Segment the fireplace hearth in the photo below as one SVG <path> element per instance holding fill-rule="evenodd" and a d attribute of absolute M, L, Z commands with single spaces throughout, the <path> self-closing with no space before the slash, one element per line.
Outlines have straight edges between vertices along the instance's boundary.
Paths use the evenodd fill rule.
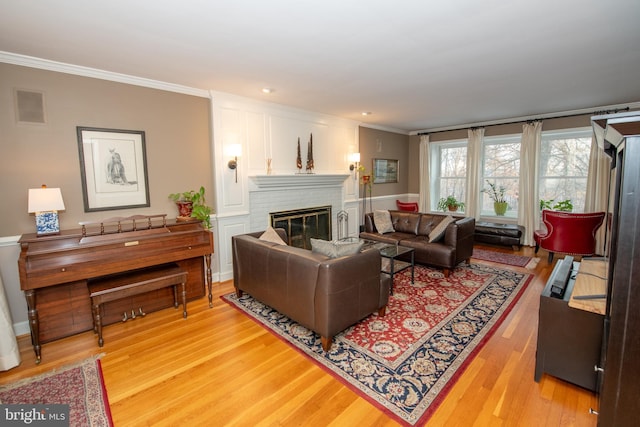
<path fill-rule="evenodd" d="M 287 233 L 289 245 L 306 249 L 311 249 L 310 239 L 313 238 L 327 240 L 331 240 L 332 236 L 331 216 L 332 206 L 321 206 L 309 208 L 275 212 L 270 212 L 271 224 L 274 228 L 284 228 Z"/>

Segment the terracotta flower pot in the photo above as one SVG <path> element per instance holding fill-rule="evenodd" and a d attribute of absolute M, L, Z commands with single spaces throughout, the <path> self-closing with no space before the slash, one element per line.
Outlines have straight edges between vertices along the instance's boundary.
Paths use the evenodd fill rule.
<path fill-rule="evenodd" d="M 179 214 L 179 218 L 189 218 L 191 217 L 192 209 L 192 202 L 190 201 L 177 201 L 176 204 L 178 208 Z"/>

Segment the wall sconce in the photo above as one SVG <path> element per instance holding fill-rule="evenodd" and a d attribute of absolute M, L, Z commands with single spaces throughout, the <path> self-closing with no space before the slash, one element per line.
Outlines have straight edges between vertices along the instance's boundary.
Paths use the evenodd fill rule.
<path fill-rule="evenodd" d="M 355 153 L 351 153 L 348 157 L 348 161 L 351 162 L 349 169 L 350 171 L 354 172 L 354 178 L 357 174 L 357 170 L 359 165 L 360 159 L 360 154 L 361 153 L 357 152 Z"/>
<path fill-rule="evenodd" d="M 235 181 L 237 184 L 237 177 L 238 157 L 240 157 L 242 153 L 242 148 L 240 144 L 231 144 L 228 148 L 228 155 L 233 156 L 233 159 L 229 160 L 228 165 L 229 169 L 235 170 Z"/>
<path fill-rule="evenodd" d="M 38 236 L 54 234 L 58 234 L 60 231 L 58 213 L 59 210 L 65 210 L 65 208 L 60 188 L 48 188 L 43 184 L 42 187 L 28 190 L 28 213 L 35 213 L 36 221 L 36 232 Z"/>

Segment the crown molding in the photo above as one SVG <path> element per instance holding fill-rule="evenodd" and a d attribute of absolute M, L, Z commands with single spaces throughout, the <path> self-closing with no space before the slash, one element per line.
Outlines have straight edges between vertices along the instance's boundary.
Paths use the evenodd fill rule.
<path fill-rule="evenodd" d="M 366 123 L 361 122 L 360 121 L 359 126 L 376 130 L 384 131 L 398 134 L 407 135 L 411 135 L 411 132 L 391 127 L 385 126 Z"/>
<path fill-rule="evenodd" d="M 594 112 L 629 108 L 633 110 L 640 108 L 640 102 L 634 102 L 587 108 L 549 113 L 526 116 L 508 118 L 490 121 L 470 123 L 467 124 L 411 131 L 409 135 L 415 135 L 457 130 L 463 130 L 475 127 L 493 126 L 495 125 L 508 124 L 533 120 L 538 120 L 560 118 L 567 116 L 574 116 L 590 114 L 594 114 Z"/>
<path fill-rule="evenodd" d="M 122 83 L 173 92 L 189 95 L 206 98 L 210 97 L 209 91 L 165 82 L 118 73 L 87 67 L 70 64 L 38 58 L 4 51 L 0 51 L 0 62 L 16 65 L 81 76 Z"/>

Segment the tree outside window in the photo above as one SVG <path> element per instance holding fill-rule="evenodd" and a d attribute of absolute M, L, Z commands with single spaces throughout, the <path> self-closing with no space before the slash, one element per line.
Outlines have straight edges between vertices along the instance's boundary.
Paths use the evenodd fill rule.
<path fill-rule="evenodd" d="M 592 133 L 588 127 L 582 130 L 561 132 L 550 132 L 542 134 L 539 167 L 539 177 L 538 186 L 539 198 L 546 201 L 551 200 L 555 201 L 550 205 L 566 200 L 571 200 L 574 212 L 584 212 Z"/>
<path fill-rule="evenodd" d="M 467 151 L 467 141 L 459 141 L 449 142 L 445 144 L 434 144 L 431 158 L 433 159 L 432 168 L 432 175 L 433 177 L 431 191 L 432 195 L 431 200 L 431 210 L 437 210 L 437 203 L 440 198 L 445 198 L 452 195 L 459 201 L 464 202 L 466 193 Z"/>
<path fill-rule="evenodd" d="M 485 138 L 483 146 L 483 171 L 482 188 L 486 188 L 487 181 L 494 183 L 496 188 L 505 187 L 505 200 L 508 206 L 504 217 L 517 218 L 519 186 L 521 135 L 513 135 L 509 136 L 492 138 Z M 481 192 L 482 196 L 480 200 L 481 205 L 480 209 L 483 216 L 495 216 L 494 203 L 487 192 Z"/>
<path fill-rule="evenodd" d="M 543 132 L 537 173 L 538 181 L 539 199 L 554 200 L 554 204 L 568 199 L 572 201 L 574 211 L 580 212 L 584 211 L 587 178 L 592 134 L 590 128 Z M 506 218 L 517 218 L 519 195 L 521 134 L 495 137 L 485 137 L 482 152 L 482 175 L 480 188 L 487 188 L 487 179 L 498 187 L 505 186 L 505 198 L 508 204 Z M 466 195 L 467 155 L 467 139 L 432 143 L 431 160 L 431 210 L 436 211 L 438 200 L 453 195 L 459 200 L 464 201 Z M 496 216 L 493 205 L 493 201 L 486 192 L 481 192 L 479 201 L 481 216 Z"/>

